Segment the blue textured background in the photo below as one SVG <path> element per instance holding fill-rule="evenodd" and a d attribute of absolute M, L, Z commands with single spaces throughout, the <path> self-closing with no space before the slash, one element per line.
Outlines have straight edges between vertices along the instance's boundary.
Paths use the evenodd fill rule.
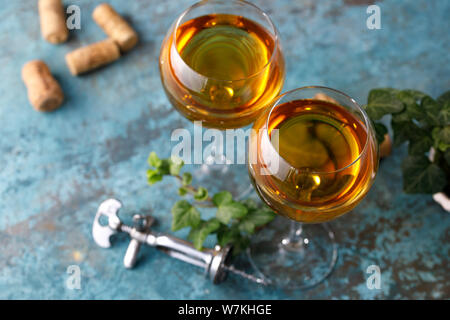
<path fill-rule="evenodd" d="M 170 202 L 176 198 L 172 181 L 150 188 L 145 184 L 146 157 L 152 149 L 167 157 L 170 151 L 170 134 L 173 129 L 193 126 L 170 107 L 161 87 L 157 62 L 160 44 L 167 29 L 180 12 L 194 2 L 187 0 L 167 0 L 109 1 L 118 11 L 129 19 L 141 37 L 139 45 L 116 63 L 91 74 L 75 78 L 70 75 L 64 61 L 66 52 L 106 37 L 89 15 L 99 1 L 65 1 L 66 6 L 76 2 L 82 9 L 82 29 L 73 31 L 67 44 L 54 46 L 41 39 L 36 1 L 0 1 L 0 298 L 76 299 L 81 298 L 112 299 L 159 299 L 266 298 L 271 299 L 302 298 L 450 298 L 449 254 L 450 216 L 428 197 L 402 194 L 400 165 L 404 150 L 396 150 L 394 155 L 383 161 L 376 182 L 368 196 L 355 210 L 332 223 L 340 244 L 339 264 L 329 279 L 306 293 L 268 290 L 235 278 L 217 287 L 205 280 L 199 270 L 149 249 L 143 250 L 144 259 L 134 271 L 124 270 L 121 261 L 127 243 L 121 240 L 113 250 L 103 250 L 94 245 L 90 234 L 92 218 L 99 203 L 110 195 L 122 199 L 125 205 L 124 215 L 151 208 L 160 222 L 157 229 L 167 231 L 170 227 Z M 374 87 L 416 88 L 435 96 L 450 88 L 450 0 L 387 0 L 376 3 L 381 7 L 382 30 L 366 29 L 366 7 L 373 1 L 355 0 L 326 1 L 254 0 L 256 4 L 268 12 L 279 29 L 287 63 L 287 73 L 284 91 L 306 85 L 325 85 L 340 89 L 364 103 L 369 90 Z M 22 64 L 37 57 L 46 61 L 67 95 L 63 108 L 49 114 L 37 113 L 30 107 L 20 75 Z M 73 291 L 65 289 L 66 267 L 78 263 L 82 272 L 82 289 Z M 379 265 L 382 272 L 382 290 L 367 290 L 365 269 L 371 264 Z"/>

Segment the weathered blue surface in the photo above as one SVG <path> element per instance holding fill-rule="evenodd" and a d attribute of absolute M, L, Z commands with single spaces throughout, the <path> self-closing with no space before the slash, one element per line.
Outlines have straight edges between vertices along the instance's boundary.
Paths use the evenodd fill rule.
<path fill-rule="evenodd" d="M 332 223 L 341 246 L 338 265 L 330 278 L 314 289 L 304 292 L 292 292 L 267 290 L 234 278 L 219 286 L 212 286 L 197 269 L 149 249 L 144 249 L 145 258 L 134 271 L 124 270 L 121 261 L 127 243 L 120 240 L 114 249 L 104 250 L 94 245 L 90 234 L 92 218 L 99 203 L 112 195 L 124 200 L 128 214 L 151 208 L 159 220 L 158 230 L 169 231 L 171 202 L 176 199 L 174 186 L 169 182 L 150 188 L 145 184 L 146 157 L 152 149 L 167 157 L 170 151 L 170 135 L 173 129 L 193 126 L 171 108 L 161 87 L 157 62 L 160 44 L 168 27 L 180 12 L 191 4 L 190 0 L 170 0 L 108 1 L 121 13 L 127 16 L 141 36 L 139 46 L 111 66 L 82 77 L 71 77 L 64 61 L 64 55 L 73 49 L 106 37 L 89 16 L 98 1 L 65 1 L 66 5 L 73 3 L 81 5 L 82 29 L 72 32 L 68 43 L 56 46 L 47 43 L 40 38 L 36 1 L 14 1 L 0 0 L 0 298 L 81 299 L 164 299 L 261 298 L 276 299 L 331 298 L 335 299 L 362 298 L 450 298 L 449 254 L 450 218 L 429 196 L 410 196 L 402 193 L 400 165 L 404 150 L 396 150 L 395 155 L 382 162 L 378 178 L 368 197 L 352 212 Z M 450 2 L 446 0 L 383 1 L 376 3 L 381 7 L 382 30 L 366 29 L 366 7 L 373 1 L 357 0 L 325 1 L 255 0 L 256 4 L 267 11 L 278 26 L 288 66 L 284 91 L 306 85 L 325 85 L 340 89 L 364 103 L 370 88 L 388 86 L 420 89 L 435 96 L 450 88 Z M 29 105 L 20 76 L 21 67 L 26 61 L 37 58 L 44 59 L 60 82 L 66 95 L 66 102 L 60 110 L 50 114 L 37 113 Z M 73 291 L 65 289 L 66 267 L 78 263 L 82 272 L 82 289 Z M 382 273 L 382 290 L 367 290 L 365 269 L 372 264 L 380 265 Z M 247 177 L 235 177 L 236 182 Z"/>

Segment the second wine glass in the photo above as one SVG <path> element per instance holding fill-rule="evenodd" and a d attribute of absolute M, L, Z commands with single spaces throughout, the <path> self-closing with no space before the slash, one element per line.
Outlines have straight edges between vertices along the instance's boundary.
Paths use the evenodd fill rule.
<path fill-rule="evenodd" d="M 281 287 L 294 289 L 311 287 L 321 282 L 332 270 L 337 260 L 337 248 L 333 233 L 324 222 L 332 220 L 350 211 L 362 200 L 369 190 L 375 178 L 378 166 L 378 148 L 373 127 L 366 113 L 352 98 L 334 89 L 323 87 L 304 87 L 286 93 L 275 99 L 272 107 L 267 109 L 255 122 L 249 145 L 249 174 L 258 194 L 276 213 L 289 219 L 279 219 L 272 224 L 272 228 L 267 228 L 258 233 L 252 253 L 255 264 L 272 283 Z"/>

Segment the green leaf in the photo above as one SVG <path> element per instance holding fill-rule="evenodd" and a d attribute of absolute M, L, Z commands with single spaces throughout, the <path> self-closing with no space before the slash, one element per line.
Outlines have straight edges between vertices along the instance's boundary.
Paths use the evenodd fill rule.
<path fill-rule="evenodd" d="M 200 212 L 187 201 L 185 200 L 180 200 L 175 203 L 171 211 L 173 216 L 172 225 L 172 231 L 176 231 L 186 227 L 194 227 L 198 226 L 201 220 Z"/>
<path fill-rule="evenodd" d="M 415 141 L 419 140 L 424 136 L 428 134 L 425 130 L 422 129 L 412 122 L 392 122 L 391 124 L 394 132 L 394 145 L 397 146 L 401 144 L 406 141 Z"/>
<path fill-rule="evenodd" d="M 450 90 L 444 93 L 437 99 L 438 103 L 441 103 L 442 104 L 446 102 L 450 102 Z"/>
<path fill-rule="evenodd" d="M 213 197 L 213 203 L 218 207 L 223 204 L 228 203 L 232 201 L 232 196 L 230 192 L 226 191 L 221 191 L 223 192 L 216 193 Z"/>
<path fill-rule="evenodd" d="M 246 206 L 249 211 L 252 210 L 257 209 L 258 207 L 257 203 L 252 199 L 247 199 L 240 201 L 244 206 Z"/>
<path fill-rule="evenodd" d="M 192 174 L 188 172 L 184 172 L 186 173 L 183 173 L 182 178 L 182 185 L 185 186 L 190 185 L 192 182 Z"/>
<path fill-rule="evenodd" d="M 218 243 L 220 246 L 233 245 L 233 255 L 236 255 L 243 251 L 247 248 L 250 243 L 249 237 L 242 235 L 236 227 L 231 228 L 224 228 L 220 229 L 217 235 Z"/>
<path fill-rule="evenodd" d="M 448 126 L 443 128 L 439 127 L 435 127 L 432 131 L 432 135 L 434 142 L 434 147 L 444 152 L 449 148 L 450 148 L 450 127 Z"/>
<path fill-rule="evenodd" d="M 233 255 L 235 256 L 244 251 L 250 244 L 250 239 L 248 236 L 244 236 L 240 235 L 239 237 L 235 238 L 233 242 L 231 243 L 233 246 Z"/>
<path fill-rule="evenodd" d="M 187 194 L 188 192 L 188 190 L 186 188 L 182 187 L 181 186 L 178 190 L 178 194 L 181 196 L 183 196 Z"/>
<path fill-rule="evenodd" d="M 423 118 L 424 114 L 418 104 L 418 101 L 427 95 L 419 91 L 413 90 L 402 90 L 397 94 L 397 98 L 405 104 L 405 109 L 399 113 L 393 114 L 392 121 L 398 122 L 407 121 L 411 121 L 412 119 L 416 119 L 420 120 Z"/>
<path fill-rule="evenodd" d="M 245 220 L 251 221 L 256 227 L 262 226 L 272 221 L 276 216 L 276 215 L 271 209 L 267 208 L 268 209 L 264 208 L 263 209 L 259 209 L 255 211 L 249 213 L 245 218 Z"/>
<path fill-rule="evenodd" d="M 162 175 L 156 170 L 149 169 L 148 171 L 147 169 L 147 180 L 149 185 L 152 185 L 162 180 Z"/>
<path fill-rule="evenodd" d="M 208 193 L 207 189 L 203 188 L 204 187 L 199 187 L 197 191 L 194 195 L 194 199 L 201 202 L 202 201 L 204 201 L 208 199 Z"/>
<path fill-rule="evenodd" d="M 168 159 L 161 159 L 161 161 L 159 167 L 157 168 L 160 174 L 163 175 L 169 175 L 170 173 L 170 169 L 171 161 Z"/>
<path fill-rule="evenodd" d="M 255 224 L 254 224 L 249 220 L 242 220 L 244 221 L 240 221 L 238 225 L 240 231 L 250 234 L 253 234 L 255 231 Z"/>
<path fill-rule="evenodd" d="M 419 101 L 420 100 L 424 97 L 428 95 L 420 91 L 411 89 L 404 89 L 406 90 L 401 90 L 401 91 L 397 93 L 397 97 L 403 102 L 406 104 L 410 104 L 410 103 Z"/>
<path fill-rule="evenodd" d="M 411 119 L 421 120 L 424 115 L 423 111 L 422 110 L 417 103 L 415 103 L 406 106 L 406 112 Z"/>
<path fill-rule="evenodd" d="M 184 164 L 183 160 L 178 157 L 174 156 L 172 156 L 169 162 L 169 171 L 171 175 L 175 176 L 179 175 L 180 171 Z"/>
<path fill-rule="evenodd" d="M 223 247 L 236 241 L 237 241 L 240 236 L 241 236 L 238 229 L 225 227 L 220 229 L 217 235 L 218 244 Z"/>
<path fill-rule="evenodd" d="M 197 250 L 201 250 L 203 246 L 203 244 L 208 235 L 215 232 L 216 231 L 220 228 L 220 223 L 217 219 L 213 218 L 212 219 L 205 221 L 204 221 L 196 227 L 191 229 L 190 234 L 189 232 L 188 238 L 193 242 L 194 246 Z"/>
<path fill-rule="evenodd" d="M 406 157 L 402 164 L 403 180 L 403 188 L 406 193 L 422 193 L 431 194 L 442 191 L 446 184 L 447 183 L 444 171 L 435 164 L 431 163 L 424 155 L 420 156 L 410 156 Z"/>
<path fill-rule="evenodd" d="M 411 155 L 422 155 L 426 152 L 428 152 L 433 145 L 433 140 L 427 135 L 425 136 L 424 136 L 419 139 L 414 140 L 409 142 L 408 153 Z"/>
<path fill-rule="evenodd" d="M 268 223 L 274 219 L 276 215 L 273 211 L 267 208 L 260 209 L 254 210 L 248 213 L 239 223 L 239 230 L 246 233 L 251 234 L 255 233 L 255 228 L 264 225 Z"/>
<path fill-rule="evenodd" d="M 450 166 L 450 148 L 449 148 L 445 151 L 444 156 L 446 161 L 449 166 Z"/>
<path fill-rule="evenodd" d="M 373 122 L 373 126 L 375 130 L 376 136 L 376 138 L 378 142 L 378 144 L 380 144 L 384 141 L 385 137 L 385 134 L 387 134 L 388 130 L 386 126 L 385 125 L 381 123 Z"/>
<path fill-rule="evenodd" d="M 393 89 L 389 88 L 382 88 L 378 89 L 374 89 L 370 91 L 368 99 L 368 103 L 366 107 L 366 111 L 372 120 L 377 120 L 381 119 L 384 115 L 389 114 L 399 113 L 404 109 L 404 105 L 401 100 L 397 98 L 398 90 Z"/>
<path fill-rule="evenodd" d="M 157 169 L 161 165 L 161 161 L 155 152 L 151 152 L 148 158 L 148 164 L 153 167 Z"/>
<path fill-rule="evenodd" d="M 438 117 L 440 122 L 441 123 L 445 126 L 446 126 L 450 125 L 450 101 L 448 101 L 444 103 L 440 112 L 439 113 Z"/>
<path fill-rule="evenodd" d="M 443 142 L 447 144 L 450 144 L 450 126 L 447 126 L 443 128 L 440 130 L 439 136 L 439 139 Z"/>
<path fill-rule="evenodd" d="M 423 98 L 421 102 L 421 106 L 425 113 L 425 122 L 432 126 L 436 126 L 443 125 L 442 120 L 440 117 L 441 106 L 439 105 L 437 101 L 428 96 L 427 96 Z"/>
<path fill-rule="evenodd" d="M 276 215 L 272 210 L 263 208 L 264 209 L 260 209 L 254 210 L 250 212 L 239 222 L 238 227 L 240 231 L 250 234 L 254 234 L 256 227 L 259 227 L 265 225 L 274 219 Z"/>
<path fill-rule="evenodd" d="M 238 219 L 242 218 L 247 214 L 248 210 L 244 205 L 238 202 L 229 202 L 221 204 L 218 208 L 216 215 L 217 219 L 223 223 L 228 224 L 231 219 L 231 218 Z"/>
<path fill-rule="evenodd" d="M 406 109 L 401 112 L 396 114 L 393 114 L 392 117 L 392 121 L 395 122 L 404 122 L 412 120 Z"/>

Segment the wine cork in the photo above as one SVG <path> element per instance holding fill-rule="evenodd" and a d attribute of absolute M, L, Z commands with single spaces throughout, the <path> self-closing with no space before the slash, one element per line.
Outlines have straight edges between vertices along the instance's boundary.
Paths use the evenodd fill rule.
<path fill-rule="evenodd" d="M 138 41 L 138 35 L 132 28 L 110 5 L 106 3 L 102 3 L 95 8 L 92 15 L 93 19 L 104 31 L 108 36 L 117 42 L 121 50 L 124 52 L 128 51 L 135 46 Z"/>
<path fill-rule="evenodd" d="M 111 39 L 107 39 L 102 41 L 94 43 L 90 45 L 77 49 L 67 54 L 65 58 L 67 64 L 70 71 L 73 75 L 78 75 L 92 70 L 99 67 L 110 63 L 116 60 L 120 57 L 120 51 L 118 45 Z"/>
<path fill-rule="evenodd" d="M 61 43 L 66 41 L 68 37 L 68 30 L 66 24 L 66 18 L 63 6 L 61 0 L 39 0 L 38 7 L 40 18 L 41 32 L 44 39 L 51 43 L 56 44 Z"/>
<path fill-rule="evenodd" d="M 383 142 L 380 144 L 379 149 L 379 154 L 380 158 L 384 158 L 390 155 L 392 151 L 392 141 L 389 135 L 390 134 L 385 134 Z"/>
<path fill-rule="evenodd" d="M 25 64 L 22 69 L 22 78 L 28 90 L 28 97 L 31 104 L 37 111 L 51 111 L 56 109 L 62 104 L 64 97 L 62 90 L 58 82 L 54 78 L 45 62 L 38 60 L 34 60 Z"/>

